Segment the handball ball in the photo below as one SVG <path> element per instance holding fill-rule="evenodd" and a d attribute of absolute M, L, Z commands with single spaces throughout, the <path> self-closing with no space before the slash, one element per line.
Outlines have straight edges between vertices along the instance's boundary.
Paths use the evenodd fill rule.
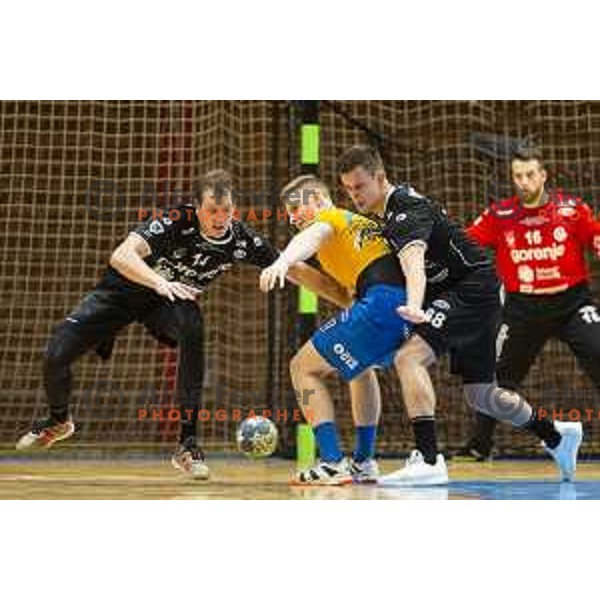
<path fill-rule="evenodd" d="M 278 436 L 278 432 L 276 427 L 272 421 L 265 417 L 258 416 L 249 418 L 241 422 L 238 427 L 236 437 L 239 450 L 247 456 L 253 458 L 261 458 L 269 456 L 274 452 L 277 446 Z"/>

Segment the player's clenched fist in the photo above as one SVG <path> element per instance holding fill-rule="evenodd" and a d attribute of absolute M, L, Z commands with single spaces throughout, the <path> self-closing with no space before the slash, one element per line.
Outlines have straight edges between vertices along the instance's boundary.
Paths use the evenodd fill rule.
<path fill-rule="evenodd" d="M 266 292 L 272 290 L 275 286 L 277 281 L 279 280 L 279 287 L 284 288 L 286 276 L 289 269 L 289 264 L 283 257 L 279 257 L 271 266 L 262 270 L 259 284 L 261 291 Z"/>
<path fill-rule="evenodd" d="M 156 285 L 155 290 L 158 294 L 169 299 L 171 301 L 175 301 L 176 299 L 185 300 L 190 300 L 194 301 L 201 291 L 180 282 L 171 282 L 163 279 Z"/>

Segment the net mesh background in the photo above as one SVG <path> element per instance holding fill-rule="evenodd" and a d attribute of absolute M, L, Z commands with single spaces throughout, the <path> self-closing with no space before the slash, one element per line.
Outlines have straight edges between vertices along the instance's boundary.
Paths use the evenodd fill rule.
<path fill-rule="evenodd" d="M 139 219 L 139 209 L 167 209 L 191 194 L 201 173 L 220 166 L 232 172 L 238 191 L 235 197 L 243 219 L 282 246 L 290 238 L 286 222 L 276 218 L 277 190 L 300 169 L 297 113 L 291 103 L 268 101 L 18 101 L 0 103 L 0 226 L 2 233 L 0 269 L 0 444 L 7 448 L 45 409 L 41 375 L 43 351 L 51 332 L 101 276 L 111 251 Z M 600 103 L 579 101 L 347 101 L 321 103 L 321 175 L 335 188 L 336 157 L 351 144 L 370 141 L 380 144 L 391 180 L 410 181 L 418 190 L 443 200 L 453 218 L 466 224 L 494 197 L 510 194 L 509 156 L 514 144 L 527 139 L 540 146 L 546 158 L 552 183 L 576 193 L 595 206 L 600 184 Z M 295 288 L 266 297 L 257 290 L 257 270 L 239 265 L 209 287 L 201 300 L 206 324 L 207 369 L 203 405 L 211 416 L 199 426 L 207 450 L 231 450 L 234 445 L 235 422 L 216 418 L 216 409 L 280 410 L 283 450 L 292 448 L 295 424 L 287 366 L 296 346 Z M 111 360 L 105 363 L 91 353 L 74 365 L 73 407 L 79 430 L 72 443 L 83 447 L 138 446 L 161 448 L 174 444 L 178 423 L 168 420 L 166 409 L 171 405 L 176 367 L 175 354 L 157 343 L 136 323 L 120 334 Z M 532 402 L 548 409 L 594 409 L 594 419 L 585 425 L 590 435 L 583 449 L 598 451 L 598 394 L 579 370 L 569 350 L 554 340 L 548 344 L 527 378 L 525 389 Z M 445 360 L 432 372 L 438 396 L 440 442 L 450 450 L 465 442 L 473 417 L 463 402 L 459 382 L 448 374 Z M 410 450 L 411 435 L 396 377 L 382 372 L 383 412 L 379 448 L 384 453 Z M 502 426 L 496 442 L 501 452 L 537 452 L 533 439 Z M 351 445 L 352 429 L 347 392 L 339 382 L 331 381 L 345 445 Z M 138 418 L 140 408 L 165 408 L 162 418 Z M 326 303 L 320 303 L 322 320 L 334 310 Z M 341 190 L 336 190 L 339 205 L 351 207 Z"/>

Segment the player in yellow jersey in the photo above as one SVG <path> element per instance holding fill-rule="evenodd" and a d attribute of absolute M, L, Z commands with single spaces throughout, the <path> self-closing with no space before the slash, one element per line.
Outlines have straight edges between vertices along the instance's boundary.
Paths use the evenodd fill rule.
<path fill-rule="evenodd" d="M 373 366 L 392 366 L 395 352 L 410 335 L 411 327 L 396 311 L 396 307 L 405 303 L 404 277 L 400 265 L 381 235 L 378 225 L 366 217 L 334 207 L 326 185 L 313 175 L 304 175 L 290 182 L 281 192 L 291 223 L 301 230 L 291 241 L 275 262 L 261 272 L 260 287 L 266 293 L 278 283 L 282 288 L 290 267 L 315 255 L 324 271 L 345 288 L 355 300 L 350 307 L 326 322 L 296 354 L 290 364 L 291 378 L 304 413 L 312 424 L 321 460 L 314 466 L 295 475 L 291 483 L 311 485 L 339 485 L 359 481 L 376 481 L 378 472 L 374 457 L 376 429 L 380 411 L 380 392 Z M 349 383 L 357 441 L 351 460 L 346 459 L 341 449 L 334 417 L 334 406 L 325 384 L 325 378 L 336 371 Z"/>

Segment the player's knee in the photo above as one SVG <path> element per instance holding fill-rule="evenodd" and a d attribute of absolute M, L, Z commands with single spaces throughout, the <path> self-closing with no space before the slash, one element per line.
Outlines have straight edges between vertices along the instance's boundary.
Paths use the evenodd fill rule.
<path fill-rule="evenodd" d="M 321 365 L 315 363 L 314 357 L 312 356 L 310 351 L 305 347 L 303 347 L 293 356 L 290 362 L 290 373 L 292 378 L 304 375 L 323 375 L 323 370 Z"/>
<path fill-rule="evenodd" d="M 306 372 L 306 362 L 304 358 L 302 350 L 299 350 L 292 358 L 290 362 L 290 372 L 292 377 L 296 376 L 305 372 Z"/>
<path fill-rule="evenodd" d="M 395 354 L 394 363 L 396 370 L 400 376 L 414 371 L 414 369 L 424 365 L 419 354 L 407 348 L 402 348 Z"/>
<path fill-rule="evenodd" d="M 192 343 L 197 344 L 202 344 L 203 336 L 203 331 L 201 327 L 189 327 L 187 328 L 183 328 L 178 330 L 177 335 L 177 341 L 181 344 L 188 344 Z"/>
<path fill-rule="evenodd" d="M 465 384 L 463 388 L 463 395 L 466 402 L 470 409 L 489 414 L 485 401 L 485 397 L 489 398 L 490 393 L 488 389 L 484 389 L 477 385 L 469 384 Z"/>
<path fill-rule="evenodd" d="M 61 343 L 60 339 L 54 338 L 49 343 L 44 353 L 43 362 L 44 369 L 46 372 L 50 372 L 62 369 L 69 364 L 68 356 L 66 350 L 65 344 Z"/>
<path fill-rule="evenodd" d="M 186 312 L 178 321 L 176 333 L 177 341 L 181 343 L 197 342 L 201 343 L 203 338 L 203 323 L 200 314 L 193 311 Z"/>

